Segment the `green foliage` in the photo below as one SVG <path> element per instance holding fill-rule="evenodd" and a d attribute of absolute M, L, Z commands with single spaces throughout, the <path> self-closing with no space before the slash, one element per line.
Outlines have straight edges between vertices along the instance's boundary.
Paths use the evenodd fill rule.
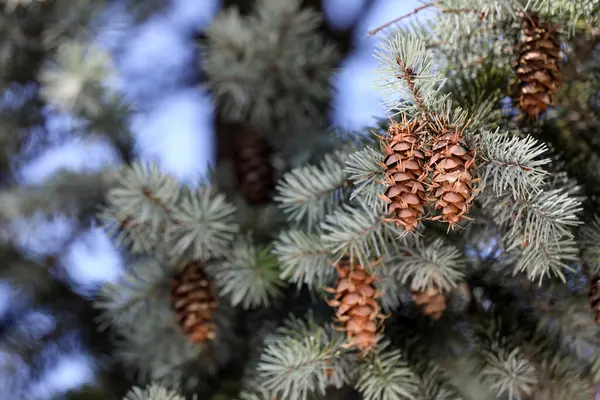
<path fill-rule="evenodd" d="M 285 129 L 296 129 L 309 123 L 324 122 L 323 107 L 331 96 L 330 78 L 339 56 L 334 46 L 324 41 L 317 31 L 321 23 L 321 16 L 312 10 L 300 8 L 301 2 L 297 0 L 282 2 L 275 0 L 259 0 L 252 15 L 243 18 L 235 8 L 221 13 L 206 31 L 207 40 L 203 47 L 202 67 L 208 76 L 208 86 L 214 94 L 221 113 L 229 120 L 240 121 L 261 127 L 271 128 L 275 126 Z"/>
<path fill-rule="evenodd" d="M 371 400 L 383 399 L 396 400 L 402 400 L 415 399 L 419 388 L 419 383 L 418 378 L 403 359 L 399 350 L 389 349 L 387 343 L 380 343 L 378 348 L 371 359 L 366 362 L 358 372 L 359 377 L 356 385 L 364 399 Z"/>
<path fill-rule="evenodd" d="M 330 257 L 318 234 L 312 233 L 307 233 L 300 230 L 291 230 L 281 233 L 275 242 L 273 251 L 277 256 L 282 265 L 281 278 L 297 284 L 298 287 L 303 284 L 315 289 L 322 287 L 333 279 L 335 272 L 330 263 Z"/>
<path fill-rule="evenodd" d="M 186 399 L 175 392 L 167 389 L 157 384 L 153 384 L 143 389 L 138 387 L 133 387 L 123 399 L 124 400 L 182 400 Z"/>
<path fill-rule="evenodd" d="M 291 220 L 295 222 L 305 220 L 310 230 L 315 223 L 319 221 L 347 197 L 348 178 L 344 168 L 345 153 L 338 152 L 333 154 L 325 156 L 319 166 L 309 165 L 295 169 L 285 174 L 281 179 L 277 187 L 278 195 L 274 199 Z"/>
<path fill-rule="evenodd" d="M 244 309 L 269 306 L 274 299 L 281 296 L 283 283 L 280 279 L 279 262 L 277 258 L 271 251 L 270 245 L 259 247 L 252 243 L 252 237 L 240 237 L 234 242 L 232 251 L 225 260 L 210 265 L 208 271 L 212 274 L 220 296 L 228 298 L 233 306 L 241 305 Z"/>
<path fill-rule="evenodd" d="M 304 400 L 313 392 L 324 394 L 328 386 L 339 387 L 348 381 L 347 363 L 344 362 L 344 352 L 341 346 L 344 340 L 343 336 L 332 330 L 319 325 L 310 316 L 305 321 L 293 318 L 285 325 L 268 338 L 257 368 L 261 385 L 286 399 L 291 397 Z M 328 369 L 332 370 L 331 377 L 324 373 Z"/>
<path fill-rule="evenodd" d="M 224 195 L 217 193 L 210 187 L 202 186 L 194 192 L 182 186 L 171 176 L 160 171 L 156 165 L 136 163 L 123 169 L 119 185 L 108 192 L 108 205 L 103 211 L 101 216 L 110 232 L 129 247 L 133 253 L 146 253 L 167 254 L 176 259 L 182 257 L 205 260 L 227 254 L 238 228 L 234 218 L 235 208 L 226 200 Z"/>

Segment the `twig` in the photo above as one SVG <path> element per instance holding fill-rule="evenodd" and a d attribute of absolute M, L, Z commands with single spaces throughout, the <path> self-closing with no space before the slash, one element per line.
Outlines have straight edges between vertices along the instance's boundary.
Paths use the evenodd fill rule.
<path fill-rule="evenodd" d="M 427 3 L 421 6 L 417 7 L 410 12 L 392 20 L 379 27 L 369 31 L 368 34 L 371 36 L 375 35 L 378 32 L 395 23 L 399 22 L 404 19 L 416 14 L 422 10 L 430 7 L 435 5 L 439 2 L 438 1 Z"/>

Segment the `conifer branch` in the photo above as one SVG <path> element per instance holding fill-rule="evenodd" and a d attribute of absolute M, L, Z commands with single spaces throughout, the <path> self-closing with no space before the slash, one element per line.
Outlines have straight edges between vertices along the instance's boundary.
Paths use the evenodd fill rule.
<path fill-rule="evenodd" d="M 502 134 L 487 132 L 483 132 L 479 137 L 480 141 L 479 154 L 486 162 L 483 167 L 485 171 L 486 181 L 491 183 L 493 189 L 497 195 L 502 195 L 508 191 L 512 193 L 513 197 L 525 197 L 541 190 L 547 173 L 542 167 L 551 161 L 547 158 L 537 158 L 548 150 L 546 146 L 531 137 L 521 138 L 506 133 Z"/>
<path fill-rule="evenodd" d="M 103 172 L 91 174 L 61 171 L 42 185 L 26 185 L 6 188 L 0 195 L 0 221 L 7 224 L 11 221 L 21 218 L 28 218 L 38 211 L 50 215 L 60 213 L 80 217 L 97 208 L 97 204 L 103 202 L 107 191 L 118 184 L 117 175 L 111 169 Z"/>
<path fill-rule="evenodd" d="M 289 230 L 291 231 L 281 232 L 274 244 L 273 253 L 277 255 L 281 264 L 281 273 L 280 278 L 297 284 L 297 288 L 304 284 L 316 289 L 322 287 L 330 282 L 336 275 L 335 270 L 330 263 L 330 256 L 328 252 L 320 239 L 319 235 L 314 233 L 307 233 L 297 230 Z"/>
<path fill-rule="evenodd" d="M 387 107 L 396 114 L 404 113 L 410 115 L 421 115 L 433 123 L 433 113 L 442 112 L 446 102 L 446 96 L 440 91 L 446 79 L 434 70 L 434 53 L 427 49 L 424 42 L 419 39 L 412 33 L 407 36 L 397 35 L 383 44 L 382 49 L 375 52 L 375 56 L 381 66 L 377 71 L 380 77 L 378 86 L 382 91 Z"/>
<path fill-rule="evenodd" d="M 370 209 L 383 209 L 385 205 L 378 196 L 385 188 L 380 182 L 384 181 L 385 172 L 381 166 L 384 156 L 382 152 L 376 150 L 371 147 L 366 147 L 350 155 L 346 163 L 345 170 L 353 185 L 353 190 L 350 199 L 358 198 Z"/>
<path fill-rule="evenodd" d="M 390 343 L 384 341 L 379 344 L 377 351 L 370 360 L 366 360 L 359 370 L 356 387 L 365 400 L 375 400 L 379 399 L 394 400 L 410 400 L 416 398 L 419 388 L 419 382 L 418 378 L 403 359 L 400 350 L 388 348 Z"/>
<path fill-rule="evenodd" d="M 108 205 L 99 216 L 104 220 L 109 233 L 116 234 L 116 238 L 131 247 L 131 252 L 138 253 L 156 251 L 160 254 L 165 252 L 173 257 L 185 256 L 205 260 L 211 257 L 219 257 L 225 254 L 238 229 L 234 219 L 235 207 L 225 200 L 224 195 L 217 193 L 211 188 L 202 186 L 195 192 L 190 192 L 187 188 L 183 188 L 173 177 L 160 171 L 157 166 L 136 163 L 124 170 L 118 186 L 107 193 Z"/>
<path fill-rule="evenodd" d="M 580 235 L 580 244 L 582 251 L 582 256 L 590 275 L 594 275 L 600 273 L 600 216 L 595 215 L 594 220 L 587 223 L 581 228 Z"/>
<path fill-rule="evenodd" d="M 297 222 L 306 219 L 309 229 L 337 206 L 348 197 L 350 184 L 347 174 L 344 169 L 344 162 L 347 156 L 340 151 L 326 156 L 318 166 L 310 165 L 297 168 L 285 174 L 280 180 L 277 186 L 278 195 L 274 199 L 291 220 Z"/>
<path fill-rule="evenodd" d="M 388 263 L 401 282 L 405 284 L 410 284 L 412 290 L 423 291 L 435 284 L 441 291 L 449 291 L 457 285 L 464 277 L 465 263 L 459 250 L 446 244 L 439 238 L 428 244 L 416 237 L 409 246 L 398 246 L 397 252 L 392 255 Z"/>
<path fill-rule="evenodd" d="M 313 319 L 309 316 L 306 322 L 296 319 L 292 319 L 267 340 L 257 368 L 262 386 L 284 398 L 292 398 L 302 400 L 306 400 L 311 393 L 324 394 L 327 387 L 332 386 L 341 387 L 341 385 L 348 382 L 347 364 L 343 362 L 344 353 L 341 348 L 346 338 L 329 328 L 317 325 Z M 330 374 L 324 373 L 330 370 Z"/>
<path fill-rule="evenodd" d="M 151 384 L 143 389 L 139 387 L 133 387 L 125 396 L 122 400 L 185 400 L 185 398 L 181 396 L 176 392 L 163 387 L 157 384 Z"/>
<path fill-rule="evenodd" d="M 325 246 L 334 256 L 334 262 L 346 255 L 352 260 L 357 260 L 362 265 L 370 265 L 369 259 L 381 257 L 387 250 L 387 243 L 402 234 L 402 230 L 393 224 L 384 223 L 378 215 L 368 211 L 364 206 L 353 207 L 348 205 L 344 205 L 339 209 L 327 216 L 320 226 L 323 231 L 321 238 Z"/>
<path fill-rule="evenodd" d="M 232 251 L 225 260 L 210 264 L 207 270 L 214 278 L 215 284 L 219 291 L 220 296 L 228 298 L 233 306 L 241 305 L 245 310 L 261 306 L 269 306 L 274 299 L 282 295 L 283 282 L 279 278 L 280 273 L 279 262 L 269 246 L 263 247 L 258 247 L 252 243 L 252 236 L 240 237 L 234 242 Z"/>

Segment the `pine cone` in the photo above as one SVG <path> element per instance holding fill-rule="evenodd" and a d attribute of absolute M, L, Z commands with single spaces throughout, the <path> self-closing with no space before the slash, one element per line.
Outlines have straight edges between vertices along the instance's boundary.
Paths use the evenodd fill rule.
<path fill-rule="evenodd" d="M 217 299 L 213 296 L 211 285 L 204 271 L 202 264 L 196 260 L 186 265 L 182 272 L 173 280 L 172 289 L 172 306 L 175 312 L 177 321 L 184 333 L 188 336 L 190 341 L 194 343 L 202 343 L 208 340 L 214 340 L 216 327 L 213 321 L 213 317 L 218 305 Z"/>
<path fill-rule="evenodd" d="M 264 205 L 270 201 L 272 192 L 275 186 L 274 169 L 271 162 L 271 149 L 266 140 L 253 130 L 246 130 L 236 139 L 235 158 L 234 163 L 237 180 L 241 193 L 248 203 L 255 205 Z"/>
<path fill-rule="evenodd" d="M 349 348 L 356 347 L 364 353 L 368 353 L 376 344 L 377 332 L 380 324 L 378 320 L 385 318 L 380 312 L 380 305 L 376 299 L 382 295 L 377 290 L 373 283 L 376 277 L 365 270 L 362 265 L 351 266 L 348 258 L 343 258 L 336 266 L 338 273 L 338 283 L 336 288 L 327 288 L 326 290 L 335 294 L 334 298 L 327 303 L 336 309 L 336 319 L 342 324 L 338 329 L 347 332 L 347 342 L 345 347 Z"/>
<path fill-rule="evenodd" d="M 413 302 L 418 306 L 420 306 L 423 314 L 435 320 L 439 319 L 442 315 L 446 308 L 447 304 L 446 298 L 437 287 L 434 286 L 423 291 L 413 291 L 412 296 Z"/>
<path fill-rule="evenodd" d="M 479 180 L 473 178 L 470 171 L 475 168 L 474 159 L 475 155 L 473 150 L 468 150 L 466 144 L 461 140 L 459 131 L 449 132 L 447 131 L 434 140 L 430 152 L 429 167 L 433 172 L 429 189 L 429 196 L 435 203 L 436 209 L 441 209 L 441 215 L 433 218 L 448 222 L 451 229 L 468 213 L 469 207 L 475 193 L 472 185 Z"/>
<path fill-rule="evenodd" d="M 589 289 L 588 294 L 589 306 L 591 310 L 595 313 L 596 324 L 600 327 L 600 275 L 597 274 L 590 279 Z"/>
<path fill-rule="evenodd" d="M 388 205 L 388 215 L 394 216 L 383 220 L 395 222 L 398 226 L 402 226 L 407 232 L 414 231 L 417 227 L 424 212 L 424 206 L 427 202 L 423 182 L 426 177 L 424 165 L 425 156 L 421 149 L 422 145 L 419 141 L 419 135 L 424 134 L 422 124 L 417 119 L 410 122 L 404 121 L 400 124 L 393 121 L 388 130 L 389 137 L 381 137 L 381 143 L 385 158 L 381 165 L 385 170 L 385 183 L 389 185 L 384 195 L 379 195 Z"/>
<path fill-rule="evenodd" d="M 519 58 L 515 66 L 516 73 L 518 78 L 518 91 L 517 96 L 520 108 L 532 119 L 538 119 L 540 114 L 544 112 L 548 106 L 553 103 L 556 92 L 560 86 L 559 63 L 560 46 L 555 28 L 551 28 L 548 23 L 542 23 L 537 15 L 525 14 L 522 21 L 522 30 L 525 35 L 519 45 Z"/>

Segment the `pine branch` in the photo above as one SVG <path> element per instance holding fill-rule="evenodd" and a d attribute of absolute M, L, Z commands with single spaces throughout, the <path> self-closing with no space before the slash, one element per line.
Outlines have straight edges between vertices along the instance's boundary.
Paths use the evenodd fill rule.
<path fill-rule="evenodd" d="M 280 278 L 279 262 L 269 246 L 259 247 L 252 243 L 252 237 L 239 237 L 234 243 L 232 251 L 225 260 L 214 263 L 209 266 L 208 271 L 214 278 L 215 284 L 219 291 L 220 296 L 228 298 L 233 306 L 241 305 L 245 309 L 269 306 L 273 300 L 281 296 L 283 284 Z"/>
<path fill-rule="evenodd" d="M 495 193 L 500 196 L 510 191 L 514 197 L 525 197 L 540 191 L 547 173 L 542 167 L 551 161 L 547 158 L 539 159 L 538 157 L 547 151 L 546 146 L 531 137 L 521 138 L 506 133 L 502 134 L 487 132 L 483 132 L 478 136 L 479 142 L 479 154 L 486 162 L 483 167 L 485 171 L 485 181 L 490 182 Z"/>
<path fill-rule="evenodd" d="M 187 256 L 192 258 L 205 260 L 213 256 L 219 257 L 227 253 L 228 247 L 239 228 L 233 221 L 235 209 L 222 194 L 215 193 L 211 188 L 202 186 L 194 193 L 184 188 L 171 176 L 160 171 L 157 166 L 137 163 L 123 170 L 119 186 L 108 193 L 108 207 L 104 209 L 100 216 L 105 222 L 109 233 L 115 234 L 118 240 L 131 247 L 133 253 L 145 253 L 155 251 L 159 254 L 165 253 L 174 257 Z"/>
<path fill-rule="evenodd" d="M 318 32 L 321 21 L 320 15 L 310 9 L 302 8 L 299 0 L 288 1 L 284 3 L 272 0 L 262 0 L 257 3 L 253 13 L 247 17 L 240 17 L 237 11 L 227 11 L 216 18 L 206 32 L 207 40 L 201 60 L 208 79 L 207 83 L 215 96 L 220 112 L 229 120 L 238 121 L 269 129 L 275 127 L 296 128 L 310 121 L 323 121 L 325 105 L 331 95 L 330 77 L 340 57 L 331 43 L 325 42 Z"/>
<path fill-rule="evenodd" d="M 292 221 L 297 222 L 306 219 L 309 230 L 327 214 L 337 207 L 348 195 L 348 189 L 349 183 L 347 174 L 344 170 L 344 161 L 347 157 L 341 151 L 330 155 L 326 155 L 321 163 L 317 166 L 310 165 L 294 169 L 283 176 L 277 186 L 278 195 L 273 198 Z"/>
<path fill-rule="evenodd" d="M 311 393 L 325 394 L 326 388 L 330 386 L 340 387 L 348 381 L 347 366 L 343 359 L 344 354 L 341 349 L 345 341 L 344 337 L 331 329 L 317 325 L 310 316 L 307 322 L 295 319 L 290 320 L 287 324 L 268 339 L 257 369 L 262 386 L 283 398 L 292 398 L 300 400 L 306 400 Z"/>
<path fill-rule="evenodd" d="M 435 284 L 441 291 L 449 291 L 464 279 L 465 263 L 460 252 L 457 248 L 448 245 L 441 239 L 437 239 L 429 244 L 415 237 L 413 241 L 410 241 L 408 246 L 398 246 L 397 251 L 392 254 L 389 260 L 384 260 L 395 273 L 400 282 L 404 284 L 409 284 L 412 290 L 423 291 Z"/>
<path fill-rule="evenodd" d="M 323 287 L 329 283 L 336 275 L 335 269 L 331 266 L 329 253 L 324 246 L 318 234 L 311 233 L 307 233 L 297 230 L 291 230 L 286 232 L 282 232 L 274 243 L 273 253 L 277 255 L 281 264 L 282 269 L 280 278 L 296 284 L 299 289 L 303 283 L 314 289 Z"/>
<path fill-rule="evenodd" d="M 382 50 L 375 51 L 375 56 L 378 60 L 381 68 L 377 70 L 379 78 L 379 87 L 382 91 L 385 98 L 385 103 L 395 115 L 402 113 L 415 116 L 421 115 L 429 121 L 433 123 L 435 112 L 442 112 L 446 103 L 446 96 L 440 91 L 446 79 L 433 69 L 435 56 L 433 52 L 427 50 L 425 43 L 412 34 L 406 36 L 397 35 L 382 45 Z"/>
<path fill-rule="evenodd" d="M 7 223 L 16 219 L 30 216 L 38 212 L 49 214 L 61 213 L 81 217 L 96 209 L 98 204 L 104 200 L 107 191 L 117 184 L 116 174 L 111 170 L 93 174 L 60 171 L 42 185 L 28 185 L 4 189 L 0 195 L 0 221 Z"/>
<path fill-rule="evenodd" d="M 39 79 L 42 86 L 41 91 L 42 97 L 50 104 L 65 112 L 95 116 L 102 112 L 102 100 L 105 96 L 105 82 L 112 74 L 113 70 L 109 54 L 97 47 L 74 41 L 67 41 L 58 48 L 55 59 L 41 70 Z"/>
<path fill-rule="evenodd" d="M 101 311 L 100 322 L 100 329 L 110 328 L 118 339 L 115 343 L 114 356 L 141 379 L 157 380 L 182 383 L 181 369 L 198 359 L 205 347 L 194 343 L 185 336 L 177 324 L 171 302 L 171 287 L 169 283 L 176 271 L 155 259 L 140 259 L 130 265 L 124 274 L 117 282 L 106 285 L 95 302 L 95 306 Z M 214 319 L 217 326 L 217 337 L 230 328 L 225 314 L 214 314 Z M 210 368 L 212 364 L 208 359 L 203 368 Z M 196 372 L 201 374 L 202 370 L 196 367 Z"/>
<path fill-rule="evenodd" d="M 383 153 L 370 147 L 366 147 L 350 155 L 346 163 L 345 171 L 352 182 L 353 186 L 353 190 L 350 199 L 358 198 L 370 209 L 379 209 L 383 210 L 385 204 L 377 195 L 385 190 L 385 186 L 379 183 L 383 181 L 384 177 L 384 171 L 380 164 L 384 158 Z"/>
<path fill-rule="evenodd" d="M 481 371 L 480 376 L 484 384 L 494 393 L 499 397 L 505 397 L 510 400 L 520 400 L 528 397 L 533 393 L 538 382 L 535 368 L 529 360 L 525 358 L 522 352 L 518 347 L 511 350 L 500 348 L 496 348 L 483 352 L 484 361 L 485 365 Z"/>
<path fill-rule="evenodd" d="M 415 399 L 419 388 L 419 382 L 418 378 L 403 359 L 399 350 L 389 349 L 389 343 L 383 342 L 378 345 L 377 350 L 373 357 L 362 365 L 358 373 L 358 379 L 356 387 L 365 400 L 375 400 L 379 399 L 394 400 L 402 400 Z"/>
<path fill-rule="evenodd" d="M 524 353 L 522 348 L 511 343 L 512 337 L 506 336 L 509 331 L 507 326 L 495 315 L 486 321 L 480 321 L 480 325 L 475 326 L 480 347 L 479 354 L 481 365 L 479 376 L 483 383 L 498 397 L 505 397 L 511 400 L 520 400 L 531 396 L 536 389 L 539 382 L 538 371 L 533 363 Z"/>
<path fill-rule="evenodd" d="M 176 392 L 165 388 L 157 384 L 152 384 L 143 389 L 139 387 L 133 387 L 125 396 L 122 400 L 185 400 L 184 396 L 181 396 Z"/>
<path fill-rule="evenodd" d="M 600 216 L 596 215 L 593 221 L 586 223 L 581 229 L 580 234 L 581 238 L 579 243 L 583 253 L 582 256 L 587 268 L 589 269 L 589 274 L 594 275 L 600 273 Z"/>
<path fill-rule="evenodd" d="M 369 259 L 378 258 L 387 252 L 387 243 L 394 238 L 400 236 L 402 231 L 393 224 L 383 222 L 379 216 L 367 210 L 364 206 L 353 207 L 345 205 L 326 216 L 320 227 L 323 231 L 321 238 L 325 246 L 334 256 L 334 263 L 346 254 L 352 260 L 356 260 L 362 265 L 370 265 Z"/>

